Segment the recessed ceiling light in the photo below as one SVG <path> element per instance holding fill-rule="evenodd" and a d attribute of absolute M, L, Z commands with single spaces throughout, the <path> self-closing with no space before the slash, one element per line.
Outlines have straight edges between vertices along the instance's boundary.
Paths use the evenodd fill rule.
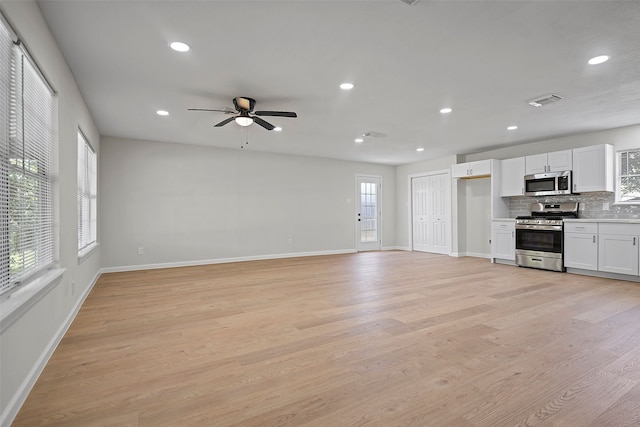
<path fill-rule="evenodd" d="M 424 148 L 421 147 L 416 149 L 417 152 L 421 152 L 424 151 Z"/>
<path fill-rule="evenodd" d="M 180 42 L 171 42 L 169 46 L 174 50 L 180 52 L 186 52 L 190 50 L 190 48 L 187 44 Z"/>
<path fill-rule="evenodd" d="M 353 141 L 357 143 L 361 143 L 365 140 L 362 138 L 357 138 Z"/>
<path fill-rule="evenodd" d="M 609 56 L 605 55 L 600 55 L 602 56 L 597 56 L 590 59 L 589 59 L 588 63 L 591 65 L 595 65 L 603 63 L 609 60 Z"/>
<path fill-rule="evenodd" d="M 351 83 L 342 83 L 340 86 L 341 89 L 346 90 L 350 90 L 354 88 L 354 85 Z"/>
<path fill-rule="evenodd" d="M 445 114 L 451 113 L 452 111 L 452 109 L 448 107 L 444 108 L 443 107 L 440 111 L 440 113 Z"/>
<path fill-rule="evenodd" d="M 508 125 L 507 130 L 514 130 L 518 129 L 518 126 L 514 125 L 510 126 L 509 127 Z"/>
<path fill-rule="evenodd" d="M 278 126 L 273 129 L 273 130 L 277 132 L 283 131 L 282 130 L 282 128 Z"/>
<path fill-rule="evenodd" d="M 157 113 L 156 114 L 160 115 L 161 116 L 168 116 L 169 114 L 169 112 L 164 110 L 159 110 L 155 112 Z"/>

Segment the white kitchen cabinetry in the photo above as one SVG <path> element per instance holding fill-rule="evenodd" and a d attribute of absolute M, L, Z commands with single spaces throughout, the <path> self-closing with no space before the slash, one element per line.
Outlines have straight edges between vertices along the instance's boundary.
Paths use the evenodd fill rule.
<path fill-rule="evenodd" d="M 491 240 L 492 260 L 500 259 L 502 260 L 515 261 L 515 220 L 494 220 L 492 223 L 492 235 Z"/>
<path fill-rule="evenodd" d="M 615 164 L 614 149 L 612 145 L 606 144 L 573 149 L 573 192 L 586 192 L 605 191 L 614 192 Z"/>
<path fill-rule="evenodd" d="M 599 226 L 598 263 L 599 271 L 631 275 L 638 275 L 639 256 L 638 245 L 638 239 L 640 235 L 640 224 L 626 224 L 600 223 Z"/>
<path fill-rule="evenodd" d="M 500 196 L 502 197 L 517 196 L 524 195 L 525 158 L 523 157 L 507 159 L 501 161 L 501 172 L 500 181 L 501 179 Z"/>
<path fill-rule="evenodd" d="M 452 178 L 471 178 L 486 177 L 491 175 L 491 159 L 487 160 L 477 161 L 472 162 L 457 164 L 452 166 Z"/>
<path fill-rule="evenodd" d="M 581 222 L 577 223 L 567 222 L 564 227 L 564 266 L 570 268 L 577 268 L 587 270 L 598 270 L 598 223 L 595 222 L 591 223 Z"/>
<path fill-rule="evenodd" d="M 561 151 L 528 156 L 525 159 L 525 170 L 527 175 L 532 174 L 537 174 L 558 171 L 563 171 L 572 170 L 573 166 L 572 154 L 572 150 L 564 150 Z"/>

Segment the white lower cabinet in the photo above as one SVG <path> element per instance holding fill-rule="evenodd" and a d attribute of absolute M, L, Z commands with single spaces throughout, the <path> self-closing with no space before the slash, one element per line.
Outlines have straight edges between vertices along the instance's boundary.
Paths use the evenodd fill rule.
<path fill-rule="evenodd" d="M 578 269 L 620 274 L 630 276 L 639 276 L 640 254 L 639 248 L 640 244 L 640 223 L 593 222 L 573 221 L 566 221 L 564 227 L 564 261 L 565 267 Z"/>
<path fill-rule="evenodd" d="M 639 275 L 639 259 L 638 242 L 640 234 L 640 224 L 599 223 L 599 249 L 598 266 L 599 271 L 629 275 Z"/>
<path fill-rule="evenodd" d="M 582 269 L 587 270 L 598 270 L 598 223 L 584 223 L 566 223 L 564 229 L 564 263 L 565 267 Z"/>
<path fill-rule="evenodd" d="M 615 234 L 609 234 L 599 233 L 599 262 L 598 266 L 600 271 L 623 274 L 634 275 L 638 275 L 639 256 L 638 247 L 638 236 Z"/>
<path fill-rule="evenodd" d="M 491 241 L 492 259 L 494 260 L 499 259 L 511 261 L 515 261 L 515 220 L 494 220 L 492 223 L 492 234 Z"/>

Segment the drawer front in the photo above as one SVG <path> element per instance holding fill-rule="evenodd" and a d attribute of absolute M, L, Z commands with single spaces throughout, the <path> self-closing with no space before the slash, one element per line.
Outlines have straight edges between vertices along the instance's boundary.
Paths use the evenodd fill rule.
<path fill-rule="evenodd" d="M 598 232 L 598 223 L 569 222 L 564 224 L 564 232 L 578 233 L 597 234 Z"/>
<path fill-rule="evenodd" d="M 493 229 L 496 230 L 515 230 L 515 222 L 513 221 L 493 221 Z"/>
<path fill-rule="evenodd" d="M 634 236 L 640 235 L 640 224 L 627 224 L 605 223 L 599 223 L 599 233 L 602 234 L 620 235 L 629 236 Z"/>

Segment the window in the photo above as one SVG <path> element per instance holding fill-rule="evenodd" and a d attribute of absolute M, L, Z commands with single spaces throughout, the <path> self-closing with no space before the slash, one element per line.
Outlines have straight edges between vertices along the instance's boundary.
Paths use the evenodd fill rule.
<path fill-rule="evenodd" d="M 616 203 L 640 204 L 640 148 L 634 150 L 622 151 L 618 153 L 618 180 L 616 188 Z"/>
<path fill-rule="evenodd" d="M 27 280 L 52 265 L 54 256 L 52 175 L 55 116 L 55 105 L 52 91 L 19 43 L 3 20 L 0 19 L 0 238 L 0 293 L 4 293 L 18 284 Z"/>
<path fill-rule="evenodd" d="M 78 178 L 77 198 L 78 206 L 78 250 L 82 254 L 90 250 L 95 245 L 97 238 L 97 161 L 96 154 L 80 130 L 78 133 Z"/>

